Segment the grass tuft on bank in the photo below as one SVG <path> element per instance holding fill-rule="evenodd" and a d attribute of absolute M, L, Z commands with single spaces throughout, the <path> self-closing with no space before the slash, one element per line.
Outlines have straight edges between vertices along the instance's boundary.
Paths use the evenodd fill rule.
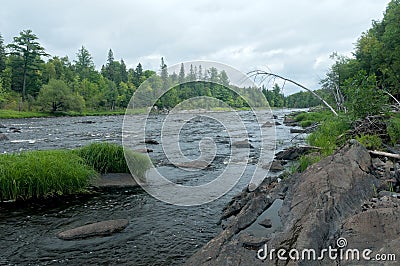
<path fill-rule="evenodd" d="M 85 191 L 91 179 L 98 175 L 93 169 L 85 164 L 83 159 L 69 151 L 63 150 L 49 150 L 47 151 L 33 151 L 11 154 L 6 154 L 0 155 L 0 198 L 2 201 L 11 200 L 22 200 L 64 195 L 80 193 Z"/>
<path fill-rule="evenodd" d="M 151 163 L 147 156 L 130 150 L 125 151 L 121 145 L 109 143 L 93 143 L 79 149 L 73 150 L 57 150 L 35 151 L 27 151 L 19 153 L 5 154 L 0 155 L 0 201 L 9 201 L 35 199 L 74 194 L 86 192 L 93 178 L 97 178 L 100 173 L 128 173 L 129 171 L 125 158 L 131 163 L 133 174 L 142 179 L 145 177 L 145 173 L 150 168 Z"/>
<path fill-rule="evenodd" d="M 129 168 L 126 162 L 126 159 L 134 166 L 132 170 L 134 175 L 140 178 L 144 177 L 146 172 L 150 167 L 151 163 L 146 155 L 130 150 L 126 150 L 126 158 L 125 160 L 124 148 L 120 145 L 112 143 L 105 143 L 107 142 L 97 143 L 95 142 L 76 150 L 75 151 L 77 155 L 84 159 L 85 162 L 96 170 L 100 173 L 129 173 Z"/>

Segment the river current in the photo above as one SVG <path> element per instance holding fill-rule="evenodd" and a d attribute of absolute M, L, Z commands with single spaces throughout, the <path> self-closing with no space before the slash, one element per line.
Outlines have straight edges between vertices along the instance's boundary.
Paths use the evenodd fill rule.
<path fill-rule="evenodd" d="M 249 160 L 246 164 L 247 168 L 237 184 L 227 194 L 209 203 L 191 207 L 181 207 L 169 204 L 154 198 L 141 188 L 108 191 L 94 196 L 77 196 L 19 204 L 9 203 L 0 203 L 0 265 L 64 265 L 101 264 L 150 265 L 180 265 L 197 250 L 220 232 L 221 228 L 217 223 L 220 218 L 222 209 L 231 199 L 248 185 L 252 171 L 256 164 L 260 149 L 260 138 L 258 130 L 261 125 L 255 122 L 252 113 L 243 111 L 240 116 L 246 126 L 248 139 L 254 148 L 250 149 Z M 73 149 L 95 141 L 104 141 L 121 143 L 123 116 L 101 116 L 97 117 L 69 117 L 47 118 L 15 119 L 0 120 L 5 127 L 0 129 L 10 139 L 0 143 L 0 153 L 18 152 L 26 150 L 60 149 Z M 179 184 L 196 185 L 208 182 L 221 172 L 229 161 L 231 142 L 225 128 L 216 120 L 206 115 L 200 115 L 187 121 L 184 114 L 174 114 L 172 121 L 181 127 L 179 138 L 179 150 L 188 158 L 195 158 L 199 156 L 199 141 L 205 137 L 213 139 L 216 147 L 215 157 L 209 168 L 199 171 L 188 171 L 173 166 L 163 152 L 162 145 L 146 145 L 154 151 L 150 154 L 158 171 L 164 174 L 172 181 Z M 68 241 L 59 240 L 55 235 L 61 231 L 103 220 L 125 218 L 129 220 L 129 226 L 121 232 L 111 236 Z M 271 135 L 269 149 L 273 152 L 275 143 L 278 151 L 284 148 L 305 141 L 301 137 L 293 140 L 294 135 L 289 133 L 289 128 L 279 124 L 276 128 L 276 142 L 272 143 L 275 137 Z M 160 124 L 166 116 L 159 115 L 151 117 L 145 134 L 161 143 Z M 272 112 L 279 117 L 275 121 L 282 123 L 284 115 L 294 110 L 276 110 Z M 270 113 L 261 111 L 259 117 L 266 116 L 272 121 Z M 222 112 L 215 115 L 225 120 L 229 115 Z M 145 116 L 137 115 L 138 126 Z M 21 132 L 14 132 L 16 127 Z M 270 175 L 266 169 L 266 175 Z"/>

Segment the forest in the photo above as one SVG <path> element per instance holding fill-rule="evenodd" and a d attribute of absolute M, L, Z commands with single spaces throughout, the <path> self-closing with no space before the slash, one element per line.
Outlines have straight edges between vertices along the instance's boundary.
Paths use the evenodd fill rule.
<path fill-rule="evenodd" d="M 7 45 L 0 34 L 0 109 L 49 112 L 68 111 L 82 112 L 87 111 L 112 111 L 126 108 L 133 94 L 141 84 L 156 72 L 143 69 L 140 63 L 134 68 L 128 69 L 123 59 L 116 60 L 110 48 L 105 63 L 98 71 L 89 52 L 83 45 L 76 53 L 76 58 L 72 61 L 66 56 L 62 57 L 49 55 L 39 41 L 38 37 L 30 30 L 24 30 Z M 353 55 L 348 57 L 334 53 L 330 56 L 335 62 L 320 82 L 321 88 L 315 91 L 338 111 L 352 112 L 359 116 L 379 113 L 390 105 L 399 105 L 397 100 L 400 95 L 400 16 L 400 0 L 393 0 L 388 5 L 382 21 L 372 21 L 372 27 L 362 34 L 356 43 Z M 168 86 L 173 88 L 155 103 L 159 109 L 170 109 L 183 100 L 198 96 L 209 96 L 223 101 L 233 108 L 248 107 L 247 98 L 256 99 L 255 106 L 266 106 L 265 100 L 258 99 L 261 91 L 271 107 L 279 107 L 302 108 L 320 105 L 320 101 L 309 92 L 305 91 L 286 96 L 277 83 L 271 88 L 240 88 L 243 98 L 231 90 L 227 74 L 214 68 L 203 70 L 201 65 L 183 69 L 183 63 L 179 73 L 168 73 L 164 59 L 161 57 L 160 72 L 149 84 L 148 91 L 157 91 Z M 199 79 L 204 81 L 193 82 Z"/>
<path fill-rule="evenodd" d="M 41 45 L 37 36 L 30 30 L 24 30 L 14 38 L 12 43 L 5 45 L 3 39 L 0 34 L 0 109 L 5 109 L 22 111 L 59 112 L 107 111 L 124 110 L 127 106 L 132 96 L 142 83 L 147 80 L 144 90 L 150 95 L 156 95 L 158 91 L 173 88 L 158 100 L 155 105 L 159 109 L 171 109 L 178 103 L 196 96 L 206 96 L 218 99 L 234 108 L 249 107 L 246 98 L 256 99 L 256 106 L 267 106 L 266 100 L 260 97 L 259 88 L 235 88 L 244 98 L 232 90 L 226 71 L 219 71 L 215 68 L 203 69 L 201 65 L 195 66 L 191 65 L 189 70 L 185 70 L 182 63 L 179 73 L 170 73 L 162 57 L 158 76 L 153 70 L 144 70 L 140 62 L 135 69 L 128 69 L 124 60 L 115 60 L 112 49 L 109 50 L 105 64 L 97 71 L 90 52 L 83 46 L 76 52 L 76 58 L 71 62 L 67 56 L 62 57 L 49 55 Z"/>

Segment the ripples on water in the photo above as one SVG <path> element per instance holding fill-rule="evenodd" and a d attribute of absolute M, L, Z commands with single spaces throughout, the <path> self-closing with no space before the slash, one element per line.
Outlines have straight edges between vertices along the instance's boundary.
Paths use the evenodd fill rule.
<path fill-rule="evenodd" d="M 105 193 L 101 195 L 72 197 L 44 202 L 31 203 L 18 206 L 4 204 L 0 204 L 0 264 L 30 264 L 34 265 L 69 264 L 73 265 L 84 264 L 171 265 L 178 265 L 222 230 L 217 225 L 222 209 L 232 197 L 242 190 L 248 183 L 259 153 L 260 140 L 254 120 L 249 112 L 241 112 L 252 144 L 255 148 L 251 150 L 250 157 L 254 159 L 239 182 L 230 192 L 219 199 L 210 203 L 194 207 L 179 207 L 165 203 L 155 199 L 139 188 Z M 11 140 L 2 143 L 0 153 L 27 150 L 65 148 L 76 148 L 94 141 L 107 141 L 120 143 L 122 136 L 121 129 L 123 116 L 111 116 L 107 117 L 70 117 L 0 120 L 0 124 L 21 129 L 21 133 L 13 133 L 3 130 Z M 201 174 L 197 172 L 183 170 L 169 165 L 160 145 L 153 145 L 151 156 L 158 165 L 157 169 L 174 182 L 182 184 L 200 184 L 213 179 L 221 172 L 229 158 L 230 145 L 228 135 L 218 122 L 203 116 L 192 120 L 182 126 L 180 137 L 180 149 L 186 157 L 193 159 L 200 155 L 199 142 L 204 136 L 213 138 L 217 147 L 216 156 L 209 169 L 202 170 Z M 72 241 L 62 241 L 55 236 L 58 232 L 97 221 L 119 218 L 127 218 L 130 222 L 126 229 L 112 236 Z M 290 145 L 291 136 L 285 126 L 276 126 L 278 150 Z M 160 140 L 160 123 L 165 117 L 160 115 L 149 118 L 155 123 L 150 123 L 146 130 L 149 137 Z M 288 110 L 273 112 L 279 116 L 278 121 L 282 122 L 283 116 Z M 185 117 L 176 113 L 176 123 L 181 125 Z M 271 151 L 274 145 L 270 144 Z"/>

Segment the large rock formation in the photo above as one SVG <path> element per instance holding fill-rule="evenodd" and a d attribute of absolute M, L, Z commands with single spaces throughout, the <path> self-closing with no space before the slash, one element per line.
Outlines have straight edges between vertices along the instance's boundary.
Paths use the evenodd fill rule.
<path fill-rule="evenodd" d="M 367 247 L 377 252 L 381 250 L 387 251 L 399 248 L 399 210 L 383 209 L 363 211 L 363 204 L 372 198 L 376 193 L 377 178 L 372 175 L 373 170 L 370 156 L 367 150 L 358 143 L 353 142 L 332 155 L 309 167 L 305 172 L 290 177 L 278 183 L 274 180 L 265 180 L 261 186 L 252 192 L 245 191 L 236 197 L 232 201 L 225 209 L 221 223 L 225 229 L 188 260 L 185 265 L 337 265 L 342 262 L 335 260 L 330 260 L 328 256 L 319 261 L 308 260 L 304 261 L 278 260 L 276 253 L 271 261 L 268 257 L 263 261 L 257 257 L 258 251 L 266 247 L 270 250 L 274 248 L 288 251 L 295 249 L 301 251 L 305 249 L 314 249 L 318 255 L 321 250 L 330 247 L 336 247 L 336 240 L 340 237 L 345 237 L 352 246 L 362 248 Z M 265 227 L 256 228 L 263 213 L 277 198 L 285 198 L 279 214 L 282 225 L 277 227 L 273 230 Z M 348 261 L 346 263 L 360 263 L 360 261 Z M 384 224 L 385 229 L 380 228 Z"/>

